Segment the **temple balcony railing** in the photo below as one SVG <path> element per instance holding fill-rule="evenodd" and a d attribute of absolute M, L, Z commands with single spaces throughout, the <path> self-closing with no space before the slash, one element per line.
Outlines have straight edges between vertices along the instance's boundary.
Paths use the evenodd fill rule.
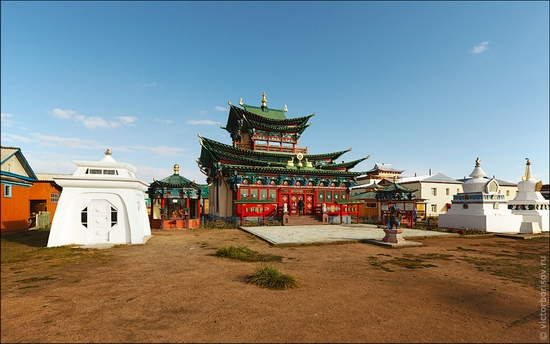
<path fill-rule="evenodd" d="M 260 151 L 282 152 L 285 153 L 298 153 L 307 154 L 307 146 L 306 148 L 302 148 L 296 147 L 296 148 L 289 146 L 272 145 L 260 144 L 256 144 L 255 149 L 255 150 Z"/>

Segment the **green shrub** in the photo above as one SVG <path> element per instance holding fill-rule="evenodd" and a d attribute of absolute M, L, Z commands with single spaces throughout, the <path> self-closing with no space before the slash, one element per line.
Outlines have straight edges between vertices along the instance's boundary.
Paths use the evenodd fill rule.
<path fill-rule="evenodd" d="M 300 286 L 300 283 L 297 278 L 291 275 L 281 273 L 277 268 L 267 265 L 262 265 L 255 270 L 252 276 L 248 277 L 247 282 L 258 286 L 263 288 L 274 289 L 283 289 L 296 288 Z"/>
<path fill-rule="evenodd" d="M 217 249 L 216 256 L 223 257 L 240 260 L 244 261 L 255 262 L 259 261 L 264 262 L 276 261 L 281 262 L 283 257 L 275 255 L 269 254 L 262 254 L 249 248 L 245 246 L 225 246 Z"/>

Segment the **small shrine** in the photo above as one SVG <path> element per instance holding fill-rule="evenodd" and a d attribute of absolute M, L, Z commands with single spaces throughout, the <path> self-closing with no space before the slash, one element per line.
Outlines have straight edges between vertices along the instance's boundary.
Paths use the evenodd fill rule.
<path fill-rule="evenodd" d="M 183 177 L 179 173 L 179 164 L 174 165 L 174 173 L 160 181 L 156 180 L 150 185 L 147 192 L 151 200 L 150 211 L 150 221 L 153 228 L 166 229 L 173 229 L 196 228 L 201 226 L 201 195 L 203 186 L 200 185 Z"/>
<path fill-rule="evenodd" d="M 73 175 L 60 175 L 53 178 L 56 183 L 63 188 L 52 224 L 47 246 L 50 247 L 74 244 L 80 245 L 97 244 L 142 244 L 150 238 L 151 234 L 145 199 L 145 194 L 148 184 L 134 176 L 136 168 L 129 164 L 116 162 L 111 156 L 111 152 L 107 150 L 103 159 L 99 162 L 89 161 L 73 161 L 78 167 Z"/>
<path fill-rule="evenodd" d="M 394 177 L 393 183 L 381 190 L 376 190 L 376 199 L 379 203 L 380 201 L 382 224 L 387 226 L 391 218 L 398 218 L 398 227 L 404 227 L 413 228 L 416 220 L 416 206 L 417 200 L 414 193 L 418 190 L 408 188 L 399 184 L 395 181 L 398 179 Z"/>
<path fill-rule="evenodd" d="M 463 184 L 463 192 L 453 196 L 452 205 L 448 213 L 439 215 L 438 223 L 439 227 L 446 228 L 471 228 L 481 230 L 488 232 L 507 233 L 517 233 L 520 226 L 521 218 L 512 214 L 512 211 L 508 209 L 504 194 L 498 193 L 499 187 L 498 181 L 494 177 L 490 179 L 484 178 L 487 176 L 481 167 L 481 161 L 478 157 L 475 163 L 475 167 L 470 176 Z"/>
<path fill-rule="evenodd" d="M 522 179 L 518 184 L 518 193 L 514 200 L 508 201 L 508 207 L 514 215 L 521 216 L 522 220 L 519 230 L 520 233 L 534 234 L 549 231 L 549 201 L 544 198 L 539 190 L 542 188 L 542 181 L 537 182 L 532 174 L 531 162 L 527 158 L 525 174 Z"/>

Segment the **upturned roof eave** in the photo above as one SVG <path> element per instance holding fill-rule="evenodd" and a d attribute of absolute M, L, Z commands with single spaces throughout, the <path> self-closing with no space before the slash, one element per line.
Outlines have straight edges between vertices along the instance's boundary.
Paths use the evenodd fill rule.
<path fill-rule="evenodd" d="M 290 157 L 295 156 L 295 153 L 272 152 L 268 151 L 257 151 L 244 149 L 235 147 L 213 140 L 204 137 L 200 137 L 203 143 L 203 147 L 209 150 L 222 150 L 231 154 L 242 155 L 252 155 L 261 157 L 282 158 L 287 159 Z M 331 153 L 311 154 L 304 154 L 304 159 L 307 158 L 311 160 L 333 159 L 331 160 L 337 159 L 344 154 L 351 150 L 351 148 L 346 150 Z"/>
<path fill-rule="evenodd" d="M 230 169 L 238 171 L 249 172 L 262 172 L 266 173 L 287 174 L 314 174 L 343 176 L 347 176 L 354 177 L 359 175 L 364 172 L 339 171 L 335 170 L 327 170 L 300 168 L 269 167 L 261 166 L 235 165 L 231 164 L 223 164 L 221 169 Z"/>

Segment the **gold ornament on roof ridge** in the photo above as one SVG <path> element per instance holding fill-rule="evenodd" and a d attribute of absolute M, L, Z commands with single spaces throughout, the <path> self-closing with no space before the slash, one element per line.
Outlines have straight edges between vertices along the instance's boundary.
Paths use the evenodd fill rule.
<path fill-rule="evenodd" d="M 110 150 L 108 148 L 105 152 L 105 155 L 111 155 L 112 154 Z"/>

